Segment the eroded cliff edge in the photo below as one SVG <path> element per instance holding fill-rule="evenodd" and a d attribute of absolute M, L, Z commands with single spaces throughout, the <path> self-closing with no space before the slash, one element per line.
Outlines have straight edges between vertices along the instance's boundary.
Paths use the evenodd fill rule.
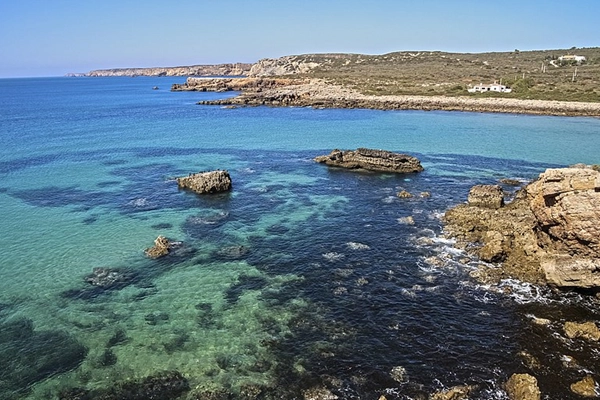
<path fill-rule="evenodd" d="M 513 278 L 528 282 L 566 288 L 576 288 L 600 290 L 600 173 L 597 166 L 578 165 L 568 168 L 548 169 L 536 180 L 519 191 L 513 201 L 504 206 L 502 190 L 496 185 L 480 185 L 472 188 L 467 202 L 447 211 L 444 218 L 446 235 L 457 240 L 457 246 L 475 254 L 482 260 L 492 263 L 482 267 L 472 275 L 485 282 L 495 283 L 503 279 Z"/>

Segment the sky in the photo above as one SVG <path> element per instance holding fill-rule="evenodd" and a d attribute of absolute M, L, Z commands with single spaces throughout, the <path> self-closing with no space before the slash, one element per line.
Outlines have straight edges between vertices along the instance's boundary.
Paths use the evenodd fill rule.
<path fill-rule="evenodd" d="M 263 58 L 274 58 L 286 55 L 313 53 L 348 53 L 381 54 L 397 51 L 439 51 L 475 53 L 493 51 L 568 49 L 572 47 L 600 47 L 600 0 L 363 0 L 299 0 L 295 1 L 239 0 L 218 1 L 214 0 L 0 0 L 0 78 L 14 77 L 62 76 L 68 73 L 110 68 L 174 66 L 239 62 L 255 62 Z"/>

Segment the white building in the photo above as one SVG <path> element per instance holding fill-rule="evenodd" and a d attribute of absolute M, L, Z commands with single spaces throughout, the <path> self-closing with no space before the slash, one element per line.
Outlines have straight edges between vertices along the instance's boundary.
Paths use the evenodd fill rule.
<path fill-rule="evenodd" d="M 582 63 L 586 61 L 586 57 L 585 56 L 571 55 L 566 55 L 558 57 L 558 60 L 562 62 L 573 62 Z"/>
<path fill-rule="evenodd" d="M 480 84 L 468 89 L 468 92 L 472 93 L 481 92 L 496 92 L 507 93 L 511 92 L 511 88 L 509 88 L 504 85 L 496 83 L 488 85 Z"/>

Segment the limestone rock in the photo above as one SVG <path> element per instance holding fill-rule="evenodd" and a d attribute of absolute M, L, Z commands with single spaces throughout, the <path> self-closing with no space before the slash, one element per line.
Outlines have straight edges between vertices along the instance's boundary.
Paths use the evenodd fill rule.
<path fill-rule="evenodd" d="M 599 397 L 597 390 L 596 391 L 597 384 L 593 378 L 589 375 L 581 380 L 570 385 L 570 388 L 572 392 L 582 397 L 595 398 Z"/>
<path fill-rule="evenodd" d="M 466 386 L 458 386 L 450 388 L 445 390 L 439 391 L 431 395 L 430 400 L 464 400 L 468 399 L 469 393 L 472 391 L 473 387 L 464 385 Z"/>
<path fill-rule="evenodd" d="M 564 329 L 565 333 L 568 337 L 572 339 L 577 338 L 581 338 L 593 341 L 600 341 L 600 330 L 594 322 L 577 323 L 575 322 L 567 321 L 564 325 Z"/>
<path fill-rule="evenodd" d="M 565 252 L 582 256 L 600 257 L 600 173 L 590 168 L 565 168 L 561 169 L 549 169 L 540 175 L 539 179 L 528 186 L 527 191 L 532 211 L 537 218 L 540 230 Z"/>
<path fill-rule="evenodd" d="M 560 287 L 600 288 L 600 172 L 582 165 L 576 168 L 550 169 L 541 174 L 538 179 L 519 191 L 512 202 L 504 206 L 502 191 L 499 186 L 481 185 L 473 187 L 469 194 L 468 204 L 462 204 L 446 212 L 444 219 L 446 223 L 446 233 L 458 240 L 458 245 L 473 251 L 484 261 L 503 263 L 502 268 L 483 267 L 476 275 L 483 281 L 491 282 L 506 278 L 515 278 L 534 283 L 545 283 Z"/>
<path fill-rule="evenodd" d="M 171 245 L 168 239 L 161 235 L 156 238 L 154 242 L 154 246 L 145 250 L 145 254 L 150 258 L 155 259 L 166 255 L 169 253 Z"/>
<path fill-rule="evenodd" d="M 592 288 L 600 287 L 600 259 L 581 259 L 575 258 L 569 255 L 558 255 L 542 260 L 541 266 L 543 270 L 548 283 L 560 287 L 567 287 Z"/>
<path fill-rule="evenodd" d="M 472 206 L 476 206 L 496 209 L 502 207 L 504 204 L 504 195 L 502 189 L 499 185 L 477 185 L 472 187 L 468 196 L 468 204 Z"/>
<path fill-rule="evenodd" d="M 376 150 L 363 148 L 359 148 L 354 151 L 348 150 L 344 151 L 335 149 L 329 155 L 319 156 L 315 158 L 315 162 L 324 163 L 330 166 L 341 167 L 351 169 L 362 169 L 381 172 L 407 173 L 423 172 L 423 168 L 417 158 L 404 154 L 395 153 L 383 150 Z"/>
<path fill-rule="evenodd" d="M 541 393 L 537 385 L 537 379 L 529 374 L 513 374 L 506 383 L 505 387 L 510 399 L 513 400 L 540 400 L 541 397 Z"/>
<path fill-rule="evenodd" d="M 191 190 L 199 194 L 216 193 L 230 190 L 232 186 L 231 178 L 228 171 L 222 170 L 215 170 L 217 171 L 201 172 L 184 177 L 177 178 L 177 183 L 180 188 Z"/>

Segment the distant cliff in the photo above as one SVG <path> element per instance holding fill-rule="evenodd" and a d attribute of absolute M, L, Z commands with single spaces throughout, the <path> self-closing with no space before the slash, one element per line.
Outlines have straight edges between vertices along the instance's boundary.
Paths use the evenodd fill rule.
<path fill-rule="evenodd" d="M 242 63 L 231 63 L 227 64 L 168 67 L 138 68 L 121 68 L 98 70 L 91 71 L 87 73 L 76 73 L 67 74 L 67 76 L 107 77 L 122 76 L 215 76 L 240 76 L 249 74 L 252 64 Z"/>

